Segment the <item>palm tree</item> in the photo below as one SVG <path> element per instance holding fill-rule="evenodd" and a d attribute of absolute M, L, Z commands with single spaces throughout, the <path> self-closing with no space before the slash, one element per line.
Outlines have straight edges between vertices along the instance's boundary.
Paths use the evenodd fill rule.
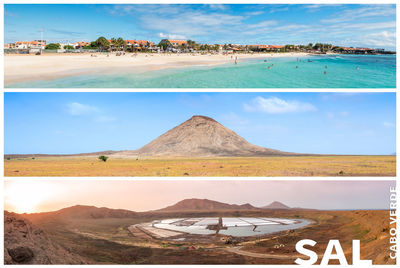
<path fill-rule="evenodd" d="M 171 44 L 169 40 L 164 40 L 160 41 L 160 42 L 158 46 L 164 50 L 165 52 L 169 46 L 170 47 Z"/>
<path fill-rule="evenodd" d="M 123 38 L 119 37 L 116 41 L 116 43 L 118 50 L 122 48 L 124 52 L 125 50 L 125 42 Z"/>
<path fill-rule="evenodd" d="M 111 38 L 111 46 L 115 48 L 113 49 L 117 48 L 117 40 L 115 38 Z"/>
<path fill-rule="evenodd" d="M 150 42 L 148 41 L 147 40 L 146 47 L 146 51 L 149 51 L 149 49 L 151 46 Z"/>
<path fill-rule="evenodd" d="M 100 50 L 101 51 L 105 49 L 105 48 L 109 49 L 107 48 L 111 45 L 110 44 L 106 38 L 102 36 L 98 38 L 95 42 L 96 43 Z"/>

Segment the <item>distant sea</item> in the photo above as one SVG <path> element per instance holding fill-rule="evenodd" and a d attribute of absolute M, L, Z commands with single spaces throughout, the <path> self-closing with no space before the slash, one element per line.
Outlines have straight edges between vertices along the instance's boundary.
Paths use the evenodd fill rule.
<path fill-rule="evenodd" d="M 291 57 L 256 59 L 241 61 L 237 65 L 229 64 L 214 66 L 185 67 L 179 68 L 145 72 L 134 74 L 123 73 L 108 75 L 82 75 L 45 81 L 38 81 L 10 84 L 5 87 L 31 88 L 396 88 L 396 55 L 319 55 L 297 58 Z"/>

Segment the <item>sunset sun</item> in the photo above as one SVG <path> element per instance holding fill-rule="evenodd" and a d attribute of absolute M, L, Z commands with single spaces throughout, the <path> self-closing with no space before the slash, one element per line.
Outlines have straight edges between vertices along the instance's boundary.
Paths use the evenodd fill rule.
<path fill-rule="evenodd" d="M 44 182 L 22 181 L 15 181 L 8 183 L 5 187 L 5 203 L 12 207 L 14 212 L 21 213 L 28 213 L 37 212 L 41 204 L 45 201 L 49 200 L 54 194 L 55 189 L 50 185 L 52 184 Z"/>

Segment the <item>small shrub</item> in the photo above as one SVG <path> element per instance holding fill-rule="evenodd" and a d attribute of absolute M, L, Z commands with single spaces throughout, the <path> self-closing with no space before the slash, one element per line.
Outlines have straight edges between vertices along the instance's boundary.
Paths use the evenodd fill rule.
<path fill-rule="evenodd" d="M 104 162 L 106 162 L 108 158 L 107 156 L 102 155 L 98 157 L 98 159 Z"/>

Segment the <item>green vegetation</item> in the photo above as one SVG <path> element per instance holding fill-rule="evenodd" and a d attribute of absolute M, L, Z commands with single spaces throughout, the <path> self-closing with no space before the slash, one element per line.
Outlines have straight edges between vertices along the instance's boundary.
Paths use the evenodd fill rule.
<path fill-rule="evenodd" d="M 107 50 L 110 46 L 109 42 L 108 41 L 105 37 L 102 36 L 98 38 L 95 42 L 98 48 L 102 51 Z"/>
<path fill-rule="evenodd" d="M 98 157 L 98 159 L 104 162 L 106 162 L 108 158 L 107 156 L 102 155 Z"/>
<path fill-rule="evenodd" d="M 58 43 L 49 43 L 45 48 L 45 49 L 50 50 L 56 50 L 61 48 L 60 44 Z"/>
<path fill-rule="evenodd" d="M 96 42 L 94 41 L 93 41 L 88 45 L 83 48 L 86 49 L 98 49 L 98 46 Z"/>
<path fill-rule="evenodd" d="M 125 42 L 123 38 L 119 37 L 118 39 L 113 38 L 111 39 L 111 43 L 113 44 L 117 51 L 123 50 L 124 52 L 126 47 L 125 44 Z"/>

